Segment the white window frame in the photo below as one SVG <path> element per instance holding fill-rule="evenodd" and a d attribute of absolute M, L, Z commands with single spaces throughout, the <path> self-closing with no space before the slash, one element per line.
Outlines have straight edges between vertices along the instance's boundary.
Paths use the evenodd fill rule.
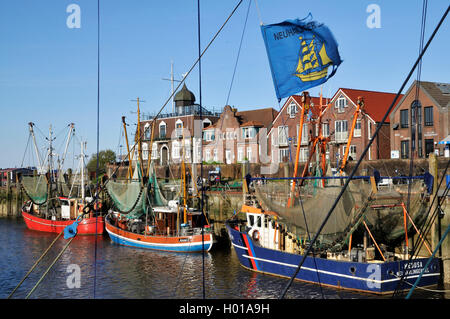
<path fill-rule="evenodd" d="M 335 141 L 339 143 L 339 142 L 343 142 L 347 141 L 348 137 L 348 121 L 346 120 L 336 120 L 335 123 Z M 345 123 L 346 130 L 344 132 L 342 123 Z"/>
<path fill-rule="evenodd" d="M 159 136 L 160 138 L 164 138 L 167 137 L 167 125 L 163 120 L 161 123 L 160 121 L 159 128 Z M 161 134 L 161 127 L 164 126 L 164 133 L 165 133 L 163 137 Z"/>
<path fill-rule="evenodd" d="M 288 106 L 287 108 L 287 112 L 290 118 L 295 118 L 296 114 L 297 112 L 298 114 L 298 110 L 297 105 L 295 102 L 291 102 Z"/>
<path fill-rule="evenodd" d="M 279 126 L 278 129 L 278 145 L 281 146 L 287 146 L 288 144 L 288 126 Z"/>
<path fill-rule="evenodd" d="M 338 109 L 338 113 L 344 113 L 345 111 L 345 107 L 349 106 L 348 105 L 348 101 L 345 97 L 341 95 L 335 102 L 335 108 Z"/>
<path fill-rule="evenodd" d="M 355 128 L 354 131 L 354 135 L 352 136 L 357 137 L 361 137 L 361 119 L 357 119 L 356 122 Z M 359 129 L 357 129 L 358 123 L 359 125 Z"/>
<path fill-rule="evenodd" d="M 238 150 L 238 155 L 237 153 L 238 161 L 241 162 L 244 160 L 244 147 L 239 147 Z"/>

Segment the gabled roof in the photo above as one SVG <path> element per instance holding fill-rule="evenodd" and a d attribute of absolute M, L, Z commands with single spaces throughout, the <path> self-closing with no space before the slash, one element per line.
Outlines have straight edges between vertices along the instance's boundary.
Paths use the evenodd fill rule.
<path fill-rule="evenodd" d="M 302 103 L 302 95 L 292 95 L 287 99 L 274 119 L 269 129 L 268 135 L 271 134 L 272 128 L 272 127 L 277 119 L 282 113 L 287 111 L 286 110 L 287 106 L 291 104 L 293 99 L 295 103 L 301 107 Z M 311 106 L 310 108 L 314 118 L 317 118 L 319 114 L 320 108 L 319 109 L 320 103 L 320 97 L 316 97 L 310 96 L 310 100 Z M 330 101 L 330 99 L 325 97 L 322 97 L 322 105 L 326 105 L 325 104 Z"/>
<path fill-rule="evenodd" d="M 450 106 L 450 83 L 446 83 L 430 82 L 421 81 L 420 83 L 422 88 L 433 98 L 440 107 L 445 107 Z"/>
<path fill-rule="evenodd" d="M 450 107 L 450 83 L 442 83 L 434 82 L 420 81 L 420 86 L 423 91 L 431 100 L 435 102 L 437 107 L 441 109 L 445 107 Z M 400 101 L 395 107 L 393 113 L 392 111 L 391 116 L 396 112 L 398 108 L 406 97 L 410 94 L 412 90 L 416 87 L 417 81 L 415 80 L 409 88 L 408 90 Z"/>
<path fill-rule="evenodd" d="M 265 108 L 263 109 L 257 109 L 253 110 L 236 112 L 235 114 L 238 118 L 241 126 L 244 124 L 254 121 L 257 122 L 263 126 L 261 127 L 269 127 L 279 112 L 272 108 Z"/>
<path fill-rule="evenodd" d="M 364 97 L 364 112 L 371 117 L 370 118 L 376 122 L 380 122 L 388 109 L 394 100 L 396 93 L 373 91 L 356 89 L 344 88 L 340 88 L 332 98 L 331 102 L 334 103 L 335 99 L 340 96 L 340 92 L 344 94 L 350 100 L 355 107 L 357 104 L 358 97 Z M 396 106 L 402 98 L 404 95 L 400 95 L 396 102 Z M 385 123 L 389 123 L 389 116 L 385 119 Z"/>

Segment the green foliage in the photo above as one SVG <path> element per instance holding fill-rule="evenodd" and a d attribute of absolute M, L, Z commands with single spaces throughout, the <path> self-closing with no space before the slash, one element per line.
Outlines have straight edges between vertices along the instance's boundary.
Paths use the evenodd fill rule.
<path fill-rule="evenodd" d="M 109 163 L 114 163 L 116 160 L 116 155 L 114 151 L 107 149 L 109 150 L 104 150 L 99 152 L 99 176 L 100 176 L 106 173 L 106 165 Z M 95 152 L 91 157 L 87 165 L 87 168 L 89 173 L 94 172 L 96 172 L 97 166 L 97 155 Z"/>

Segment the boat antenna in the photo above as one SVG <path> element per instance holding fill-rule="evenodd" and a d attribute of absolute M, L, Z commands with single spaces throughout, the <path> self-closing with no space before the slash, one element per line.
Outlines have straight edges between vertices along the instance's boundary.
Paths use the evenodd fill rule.
<path fill-rule="evenodd" d="M 446 10 L 422 51 L 419 55 L 404 81 L 390 106 L 387 110 L 382 119 L 378 124 L 377 127 L 368 144 L 363 151 L 358 161 L 350 174 L 346 179 L 346 181 L 340 192 L 325 218 L 303 256 L 294 273 L 281 294 L 280 299 L 284 298 L 288 290 L 301 268 L 307 256 L 310 252 L 314 244 L 332 213 L 337 205 L 337 204 L 348 186 L 349 182 L 355 174 L 366 154 L 389 114 L 392 110 L 402 92 L 413 73 L 429 46 L 447 16 L 450 9 L 450 4 Z"/>

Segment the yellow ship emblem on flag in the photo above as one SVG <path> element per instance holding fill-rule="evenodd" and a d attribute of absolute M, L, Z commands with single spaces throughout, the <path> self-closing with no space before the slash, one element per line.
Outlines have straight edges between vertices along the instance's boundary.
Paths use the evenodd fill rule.
<path fill-rule="evenodd" d="M 298 63 L 296 70 L 295 76 L 299 77 L 304 82 L 317 80 L 326 77 L 328 73 L 328 66 L 332 64 L 332 60 L 328 57 L 325 46 L 323 42 L 320 49 L 318 55 L 316 54 L 315 41 L 314 35 L 308 46 L 306 41 L 303 37 L 299 37 L 301 45 Z"/>

